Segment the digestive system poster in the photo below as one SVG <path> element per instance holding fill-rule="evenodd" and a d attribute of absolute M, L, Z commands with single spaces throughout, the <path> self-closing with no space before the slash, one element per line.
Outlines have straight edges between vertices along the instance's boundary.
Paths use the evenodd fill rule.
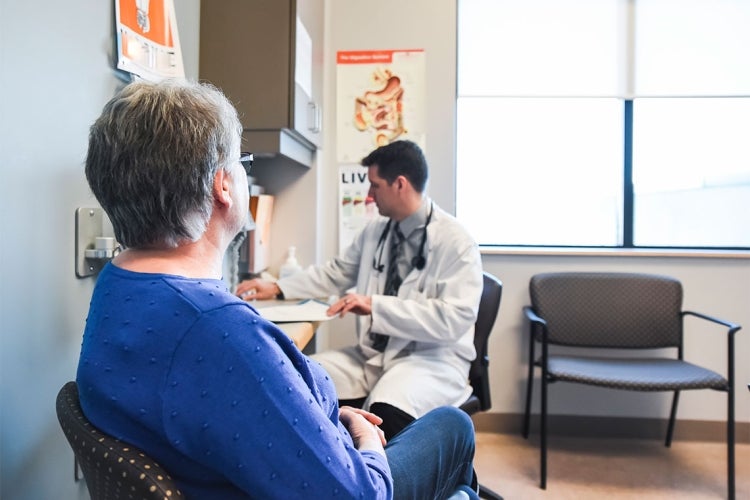
<path fill-rule="evenodd" d="M 425 112 L 424 108 L 425 80 L 425 54 L 423 49 L 407 50 L 338 51 L 337 56 L 337 163 L 357 163 L 375 148 L 397 140 L 410 139 L 425 148 Z"/>

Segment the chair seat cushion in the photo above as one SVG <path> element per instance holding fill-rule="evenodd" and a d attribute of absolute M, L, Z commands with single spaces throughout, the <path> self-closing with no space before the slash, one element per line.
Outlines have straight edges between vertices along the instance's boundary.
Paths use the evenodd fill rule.
<path fill-rule="evenodd" d="M 468 415 L 472 415 L 480 411 L 481 411 L 481 403 L 477 396 L 472 394 L 462 405 L 461 403 L 460 409 L 467 413 Z"/>
<path fill-rule="evenodd" d="M 554 355 L 548 357 L 548 373 L 552 380 L 573 382 L 618 389 L 645 391 L 664 391 L 698 389 L 713 389 L 726 391 L 728 387 L 727 379 L 715 372 L 681 360 L 665 358 L 616 358 Z"/>

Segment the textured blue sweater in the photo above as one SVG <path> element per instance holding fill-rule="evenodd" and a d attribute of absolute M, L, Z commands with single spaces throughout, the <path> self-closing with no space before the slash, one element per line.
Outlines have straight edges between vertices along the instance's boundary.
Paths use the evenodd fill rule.
<path fill-rule="evenodd" d="M 96 427 L 147 452 L 173 476 L 188 499 L 391 498 L 393 486 L 386 458 L 376 452 L 357 451 L 348 432 L 339 421 L 335 388 L 320 365 L 303 355 L 286 335 L 246 303 L 229 293 L 223 280 L 195 280 L 172 275 L 133 273 L 109 264 L 101 271 L 92 298 L 81 350 L 77 378 L 83 411 Z"/>

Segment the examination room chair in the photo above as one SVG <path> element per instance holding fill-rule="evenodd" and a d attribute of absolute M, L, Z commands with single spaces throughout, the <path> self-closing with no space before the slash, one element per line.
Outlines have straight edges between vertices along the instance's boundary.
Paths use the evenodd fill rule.
<path fill-rule="evenodd" d="M 490 409 L 491 405 L 490 392 L 488 344 L 490 334 L 495 322 L 499 310 L 502 293 L 502 282 L 494 276 L 486 272 L 483 275 L 483 289 L 475 325 L 475 332 L 474 341 L 476 352 L 476 357 L 470 368 L 469 379 L 473 394 L 459 407 L 470 415 Z M 491 500 L 502 500 L 501 496 L 479 483 L 479 497 Z"/>
<path fill-rule="evenodd" d="M 740 326 L 720 319 L 695 312 L 682 310 L 683 289 L 679 281 L 670 277 L 650 274 L 571 272 L 538 274 L 531 277 L 529 288 L 531 304 L 523 309 L 530 324 L 529 341 L 529 361 L 523 436 L 528 438 L 534 366 L 541 368 L 540 461 L 540 488 L 545 489 L 547 475 L 548 385 L 560 381 L 633 391 L 673 391 L 671 410 L 667 428 L 665 446 L 671 445 L 680 390 L 710 389 L 727 393 L 727 489 L 730 500 L 735 497 L 734 422 L 734 337 Z M 720 325 L 726 328 L 727 354 L 726 378 L 718 373 L 683 360 L 683 327 L 688 316 Z M 541 344 L 541 357 L 535 358 L 535 343 Z M 566 346 L 564 355 L 560 353 L 557 346 Z M 605 353 L 609 349 L 618 349 L 614 354 Z"/>
<path fill-rule="evenodd" d="M 76 382 L 72 381 L 65 384 L 59 392 L 56 401 L 57 416 L 64 433 L 74 452 L 74 481 L 79 481 L 78 466 L 82 469 L 88 490 L 92 500 L 108 500 L 127 499 L 150 500 L 178 499 L 183 498 L 181 493 L 167 472 L 141 450 L 107 435 L 93 426 L 83 414 L 80 404 Z"/>

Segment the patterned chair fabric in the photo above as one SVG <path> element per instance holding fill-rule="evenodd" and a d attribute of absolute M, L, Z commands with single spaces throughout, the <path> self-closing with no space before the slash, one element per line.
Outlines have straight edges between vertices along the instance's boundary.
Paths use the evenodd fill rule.
<path fill-rule="evenodd" d="M 530 283 L 530 297 L 535 312 L 547 322 L 548 343 L 552 344 L 593 347 L 651 348 L 664 347 L 678 347 L 681 341 L 681 327 L 682 287 L 679 281 L 668 277 L 640 274 L 596 273 L 547 273 L 533 276 Z"/>
<path fill-rule="evenodd" d="M 56 401 L 57 416 L 64 433 L 74 452 L 75 459 L 74 470 L 74 478 L 78 481 L 78 463 L 81 468 L 92 500 L 113 500 L 122 499 L 145 500 L 172 500 L 183 498 L 181 493 L 166 471 L 139 449 L 105 434 L 93 426 L 84 415 L 80 406 L 77 385 L 72 381 L 65 384 L 59 392 Z"/>
<path fill-rule="evenodd" d="M 556 355 L 548 357 L 548 376 L 555 381 L 565 381 L 617 389 L 641 391 L 667 391 L 697 389 L 713 389 L 726 391 L 728 383 L 726 379 L 714 371 L 681 360 L 665 358 L 622 358 L 571 356 Z"/>
<path fill-rule="evenodd" d="M 635 391 L 670 391 L 674 392 L 665 445 L 670 447 L 680 390 L 709 389 L 728 392 L 727 438 L 728 452 L 728 481 L 729 497 L 734 498 L 734 335 L 741 326 L 695 312 L 682 310 L 682 285 L 672 277 L 634 273 L 583 273 L 571 272 L 537 274 L 531 278 L 529 286 L 531 305 L 523 308 L 530 325 L 529 346 L 529 362 L 523 435 L 528 438 L 534 366 L 540 367 L 542 372 L 541 437 L 541 487 L 546 488 L 547 387 L 549 383 L 561 381 Z M 728 327 L 727 376 L 683 360 L 683 321 L 685 316 L 692 316 Z M 673 347 L 677 354 L 673 357 L 656 357 L 641 350 Z M 608 348 L 629 349 L 632 354 L 612 356 L 605 353 Z M 565 354 L 559 354 L 549 347 L 569 346 Z M 541 356 L 536 358 L 535 343 L 541 343 Z"/>

